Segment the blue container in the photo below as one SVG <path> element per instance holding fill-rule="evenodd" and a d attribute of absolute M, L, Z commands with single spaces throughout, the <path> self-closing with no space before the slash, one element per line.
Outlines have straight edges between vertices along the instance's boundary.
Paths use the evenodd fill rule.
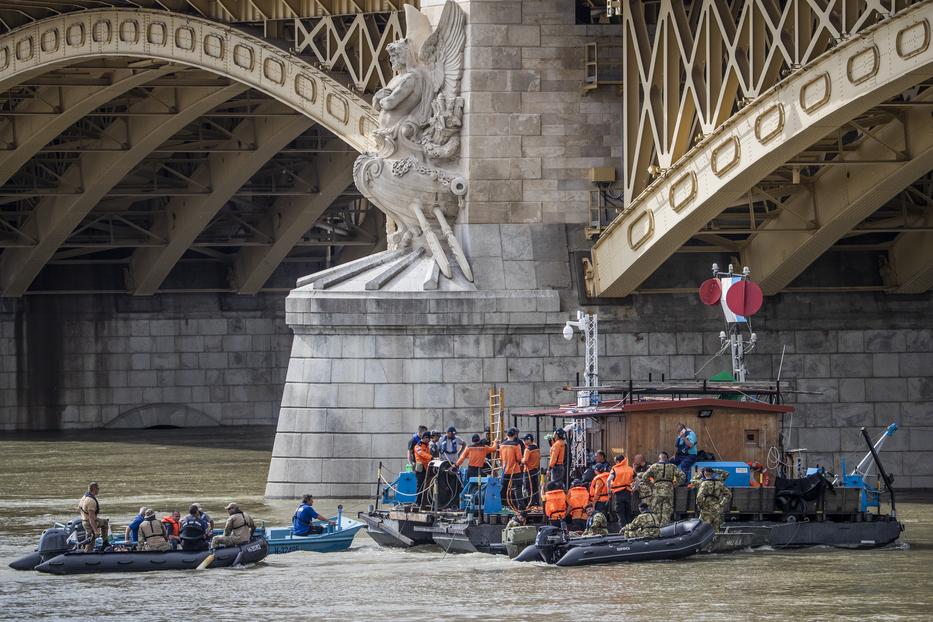
<path fill-rule="evenodd" d="M 709 461 L 695 463 L 693 469 L 693 475 L 699 474 L 700 470 L 705 467 L 709 467 L 729 472 L 730 474 L 725 482 L 728 487 L 750 487 L 751 479 L 751 469 L 747 463 L 743 462 Z"/>

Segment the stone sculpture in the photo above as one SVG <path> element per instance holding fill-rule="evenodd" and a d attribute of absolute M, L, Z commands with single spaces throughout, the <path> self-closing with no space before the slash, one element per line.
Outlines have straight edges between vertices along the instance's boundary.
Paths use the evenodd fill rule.
<path fill-rule="evenodd" d="M 354 164 L 354 181 L 362 194 L 386 214 L 388 249 L 427 249 L 442 274 L 449 279 L 453 276 L 448 250 L 466 279 L 473 281 L 472 269 L 449 223 L 456 221 L 467 190 L 466 180 L 459 171 L 460 133 L 463 115 L 463 99 L 460 95 L 465 37 L 465 14 L 455 2 L 447 0 L 437 27 L 433 32 L 426 15 L 409 5 L 405 5 L 407 29 L 405 38 L 386 47 L 396 76 L 373 96 L 373 105 L 379 112 L 378 128 L 374 133 L 376 152 L 361 155 Z"/>

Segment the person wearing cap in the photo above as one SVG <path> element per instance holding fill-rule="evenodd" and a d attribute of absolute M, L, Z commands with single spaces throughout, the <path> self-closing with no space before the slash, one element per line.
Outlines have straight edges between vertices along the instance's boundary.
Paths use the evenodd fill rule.
<path fill-rule="evenodd" d="M 179 538 L 181 541 L 182 549 L 186 551 L 199 551 L 208 549 L 211 532 L 209 524 L 200 511 L 198 504 L 192 504 L 189 508 L 189 513 L 179 522 Z"/>
<path fill-rule="evenodd" d="M 484 428 L 481 441 L 482 444 L 488 447 L 496 447 L 498 443 L 491 438 L 490 428 L 487 424 Z M 492 469 L 492 463 L 486 462 L 480 470 L 480 475 L 485 476 L 491 475 Z"/>
<path fill-rule="evenodd" d="M 314 500 L 311 494 L 303 495 L 301 504 L 296 511 L 293 517 L 293 535 L 302 536 L 321 534 L 325 531 L 324 526 L 317 524 L 313 524 L 314 520 L 322 521 L 335 526 L 335 522 L 323 517 L 312 507 Z"/>
<path fill-rule="evenodd" d="M 465 448 L 455 463 L 455 467 L 458 468 L 466 461 L 467 467 L 466 482 L 471 478 L 479 477 L 481 472 L 485 465 L 488 456 L 496 451 L 496 445 L 489 446 L 485 444 L 479 434 L 474 434 L 471 439 L 472 443 L 469 447 Z"/>
<path fill-rule="evenodd" d="M 215 524 L 211 516 L 204 511 L 203 506 L 199 503 L 195 503 L 198 509 L 199 514 L 206 522 L 208 526 L 208 529 L 212 531 L 215 527 Z"/>
<path fill-rule="evenodd" d="M 513 427 L 507 430 L 507 438 L 499 446 L 499 455 L 503 470 L 501 486 L 501 497 L 504 504 L 515 512 L 524 508 L 524 501 L 522 493 L 523 472 L 522 461 L 523 449 L 517 438 L 518 430 Z"/>
<path fill-rule="evenodd" d="M 563 488 L 566 478 L 566 434 L 563 429 L 559 428 L 554 430 L 553 441 L 550 448 L 550 454 L 548 467 L 550 474 L 550 481 L 557 481 Z"/>
<path fill-rule="evenodd" d="M 430 430 L 430 437 L 429 448 L 432 458 L 438 458 L 440 455 L 440 442 L 441 432 L 438 430 Z"/>
<path fill-rule="evenodd" d="M 155 510 L 150 508 L 146 510 L 143 520 L 138 529 L 138 550 L 147 551 L 167 551 L 172 549 L 163 523 L 157 519 Z"/>
<path fill-rule="evenodd" d="M 466 443 L 457 436 L 457 429 L 453 426 L 448 427 L 445 435 L 440 439 L 439 446 L 439 457 L 453 464 L 457 461 L 461 452 L 465 449 Z"/>
<path fill-rule="evenodd" d="M 210 546 L 213 549 L 229 546 L 237 546 L 245 543 L 249 541 L 255 528 L 255 523 L 251 517 L 240 509 L 237 503 L 231 502 L 225 508 L 228 512 L 229 516 L 224 527 L 224 531 L 222 536 L 215 536 L 212 540 Z"/>
<path fill-rule="evenodd" d="M 534 435 L 530 433 L 524 435 L 525 447 L 522 459 L 522 465 L 524 472 L 523 482 L 524 484 L 524 495 L 528 502 L 528 507 L 536 507 L 541 505 L 540 484 L 540 469 L 541 453 L 539 448 L 535 443 Z"/>
<path fill-rule="evenodd" d="M 428 431 L 427 427 L 423 425 L 419 425 L 418 430 L 408 441 L 407 449 L 408 461 L 410 465 L 414 466 L 416 461 L 415 459 L 414 450 L 415 446 L 421 442 L 422 434 Z"/>
<path fill-rule="evenodd" d="M 639 508 L 640 514 L 627 525 L 623 529 L 623 535 L 627 538 L 659 538 L 661 522 L 659 518 L 654 514 L 646 503 L 640 503 Z"/>
<path fill-rule="evenodd" d="M 139 509 L 139 513 L 136 515 L 125 529 L 124 534 L 124 542 L 129 543 L 138 543 L 138 531 L 140 524 L 144 521 L 147 508 L 144 506 Z"/>

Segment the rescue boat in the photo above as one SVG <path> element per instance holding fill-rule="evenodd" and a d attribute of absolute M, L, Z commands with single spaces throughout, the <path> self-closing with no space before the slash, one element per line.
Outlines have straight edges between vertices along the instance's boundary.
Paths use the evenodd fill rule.
<path fill-rule="evenodd" d="M 626 538 L 621 535 L 598 536 L 570 538 L 565 531 L 553 526 L 542 527 L 539 531 L 534 545 L 528 547 L 515 557 L 514 561 L 541 561 L 559 566 L 574 566 L 609 563 L 676 560 L 686 558 L 700 552 L 713 540 L 715 532 L 712 526 L 698 519 L 674 522 L 660 529 L 660 538 Z"/>

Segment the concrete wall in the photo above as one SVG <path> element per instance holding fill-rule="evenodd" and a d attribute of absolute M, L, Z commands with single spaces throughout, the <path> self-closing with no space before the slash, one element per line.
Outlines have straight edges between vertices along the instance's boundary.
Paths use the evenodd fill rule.
<path fill-rule="evenodd" d="M 292 334 L 284 322 L 284 302 L 281 296 L 238 297 L 234 295 L 176 294 L 142 298 L 127 296 L 28 296 L 21 299 L 0 301 L 0 430 L 114 427 L 147 427 L 153 425 L 216 425 L 275 424 Z"/>

